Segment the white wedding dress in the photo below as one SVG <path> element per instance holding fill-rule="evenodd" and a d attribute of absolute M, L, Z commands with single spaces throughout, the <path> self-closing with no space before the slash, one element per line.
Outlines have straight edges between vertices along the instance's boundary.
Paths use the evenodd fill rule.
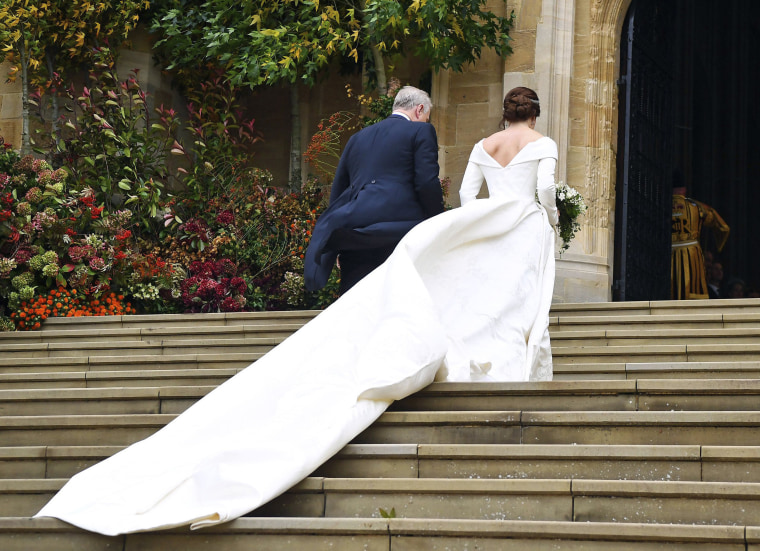
<path fill-rule="evenodd" d="M 557 149 L 551 138 L 541 138 L 527 146 L 504 168 L 476 144 L 462 186 L 463 205 L 413 227 L 386 262 L 275 349 L 203 398 L 157 433 L 73 477 L 36 516 L 55 517 L 91 531 L 111 535 L 191 524 L 193 528 L 229 521 L 266 503 L 310 474 L 380 416 L 390 403 L 425 387 L 433 381 L 520 381 L 552 379 L 548 321 L 554 278 L 554 177 Z M 491 198 L 472 201 L 485 178 Z M 544 208 L 534 201 L 537 189 Z"/>

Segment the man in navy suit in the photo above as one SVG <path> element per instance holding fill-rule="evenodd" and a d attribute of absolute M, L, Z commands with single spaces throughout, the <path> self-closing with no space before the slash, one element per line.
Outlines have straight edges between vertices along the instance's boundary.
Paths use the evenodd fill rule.
<path fill-rule="evenodd" d="M 443 198 L 439 177 L 437 135 L 432 125 L 428 123 L 432 104 L 428 93 L 407 85 L 396 94 L 392 116 L 362 130 L 350 138 L 341 157 L 332 186 L 329 206 L 318 220 L 305 256 L 305 285 L 308 290 L 315 290 L 325 286 L 337 256 L 341 271 L 340 293 L 345 292 L 375 268 L 384 262 L 404 235 L 416 224 L 444 211 Z"/>

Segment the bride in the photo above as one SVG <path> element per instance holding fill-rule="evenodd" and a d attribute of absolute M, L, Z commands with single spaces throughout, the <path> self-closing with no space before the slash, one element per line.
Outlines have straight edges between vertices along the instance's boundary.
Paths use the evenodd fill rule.
<path fill-rule="evenodd" d="M 232 520 L 266 503 L 310 474 L 379 417 L 390 404 L 435 381 L 520 381 L 551 380 L 552 371 L 548 324 L 554 279 L 554 225 L 557 221 L 554 190 L 557 144 L 533 130 L 540 108 L 536 93 L 527 88 L 514 88 L 504 97 L 504 129 L 474 145 L 460 191 L 462 207 L 443 213 L 415 226 L 402 240 L 388 259 L 327 309 L 262 358 L 207 395 L 157 433 L 73 477 L 36 516 L 55 517 L 91 531 L 109 535 L 187 525 L 196 528 Z M 490 198 L 474 200 L 485 180 Z"/>

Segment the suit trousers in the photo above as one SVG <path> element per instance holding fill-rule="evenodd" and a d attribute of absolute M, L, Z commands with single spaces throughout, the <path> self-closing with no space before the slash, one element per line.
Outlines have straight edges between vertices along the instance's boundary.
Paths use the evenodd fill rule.
<path fill-rule="evenodd" d="M 393 251 L 395 247 L 384 247 L 360 250 L 351 250 L 339 251 L 338 260 L 340 267 L 340 280 L 339 293 L 342 295 L 372 271 L 383 263 L 390 255 Z"/>

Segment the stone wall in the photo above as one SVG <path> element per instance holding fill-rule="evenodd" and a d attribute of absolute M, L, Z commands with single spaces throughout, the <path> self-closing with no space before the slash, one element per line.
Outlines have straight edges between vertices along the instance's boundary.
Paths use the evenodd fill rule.
<path fill-rule="evenodd" d="M 22 129 L 22 120 L 21 83 L 19 78 L 13 84 L 5 81 L 11 65 L 6 62 L 0 63 L 0 135 L 6 143 L 10 143 L 17 149 L 21 141 Z"/>
<path fill-rule="evenodd" d="M 574 4 L 574 16 L 572 76 L 569 83 L 569 100 L 566 113 L 560 115 L 570 121 L 567 155 L 566 180 L 583 194 L 589 207 L 582 229 L 575 242 L 558 263 L 558 273 L 555 295 L 566 301 L 610 301 L 613 280 L 616 164 L 618 105 L 616 81 L 620 72 L 620 39 L 623 22 L 631 0 L 576 0 Z"/>
<path fill-rule="evenodd" d="M 437 130 L 439 142 L 439 159 L 441 175 L 450 177 L 452 181 L 448 203 L 454 206 L 460 206 L 458 191 L 464 173 L 469 155 L 475 143 L 500 129 L 504 92 L 504 71 L 517 70 L 527 75 L 532 74 L 535 55 L 535 24 L 541 1 L 531 0 L 510 0 L 505 8 L 502 2 L 490 2 L 489 7 L 496 13 L 502 15 L 514 10 L 516 15 L 515 27 L 511 33 L 513 53 L 504 60 L 491 50 L 484 50 L 479 61 L 461 74 L 443 70 L 434 76 L 432 95 L 435 106 L 431 120 Z M 488 195 L 485 189 L 480 196 Z"/>

